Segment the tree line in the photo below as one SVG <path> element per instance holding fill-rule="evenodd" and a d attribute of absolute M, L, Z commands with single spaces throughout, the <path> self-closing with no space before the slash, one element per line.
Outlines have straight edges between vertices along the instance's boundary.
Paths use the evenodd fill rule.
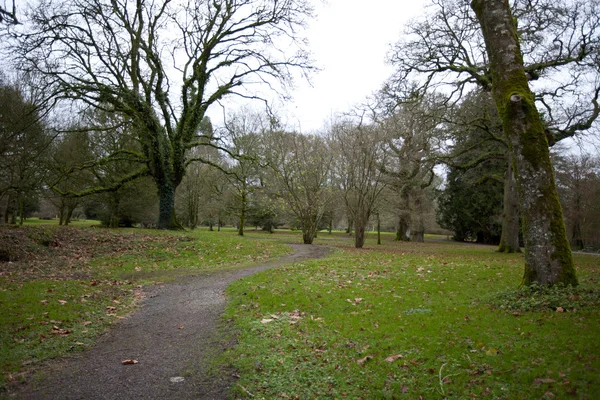
<path fill-rule="evenodd" d="M 205 112 L 231 96 L 260 100 L 257 83 L 282 90 L 290 84 L 295 71 L 310 71 L 313 67 L 299 30 L 313 15 L 309 1 L 232 0 L 172 2 L 83 0 L 68 2 L 44 2 L 28 10 L 28 21 L 3 27 L 7 49 L 22 81 L 31 82 L 31 95 L 6 84 L 7 93 L 16 90 L 30 123 L 2 131 L 7 139 L 2 159 L 13 169 L 3 191 L 13 215 L 24 216 L 29 186 L 51 193 L 65 223 L 83 199 L 100 198 L 110 226 L 122 223 L 118 212 L 129 199 L 158 202 L 157 228 L 181 229 L 180 221 L 191 227 L 205 219 L 199 212 L 212 213 L 211 224 L 222 222 L 224 204 L 230 214 L 237 214 L 240 235 L 249 219 L 258 216 L 275 226 L 275 217 L 284 209 L 301 227 L 305 243 L 311 243 L 320 225 L 341 208 L 355 233 L 355 247 L 363 247 L 365 230 L 372 217 L 380 223 L 382 215 L 395 220 L 398 239 L 422 240 L 427 212 L 439 204 L 438 222 L 454 231 L 455 239 L 493 242 L 500 235 L 500 251 L 519 251 L 521 236 L 526 252 L 524 282 L 577 284 L 568 241 L 581 248 L 593 240 L 585 222 L 595 218 L 593 181 L 597 178 L 597 162 L 590 157 L 558 160 L 562 169 L 554 173 L 549 149 L 561 140 L 595 130 L 600 89 L 598 74 L 599 15 L 597 0 L 560 1 L 542 0 L 486 1 L 434 0 L 427 16 L 412 22 L 390 52 L 389 61 L 396 71 L 376 94 L 316 135 L 303 135 L 287 130 L 273 113 L 254 114 L 243 111 L 226 118 L 222 126 L 213 127 Z M 45 168 L 17 167 L 19 148 L 24 159 L 46 157 Z M 577 212 L 567 213 L 568 233 L 558 195 L 561 190 Z M 503 204 L 501 229 L 493 221 L 493 204 Z M 28 131 L 32 145 L 17 144 L 16 133 Z M 445 183 L 433 168 L 443 162 L 449 170 Z M 59 108 L 70 117 L 56 122 Z"/>

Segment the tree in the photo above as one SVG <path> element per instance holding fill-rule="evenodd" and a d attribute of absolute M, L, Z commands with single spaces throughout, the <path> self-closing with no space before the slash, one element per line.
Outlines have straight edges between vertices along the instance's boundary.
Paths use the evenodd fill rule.
<path fill-rule="evenodd" d="M 483 167 L 466 170 L 451 167 L 447 176 L 447 182 L 445 188 L 438 194 L 438 223 L 444 228 L 454 232 L 454 241 L 472 241 L 485 244 L 498 244 L 500 239 L 502 203 L 502 185 L 499 181 L 491 179 L 481 179 L 481 173 L 488 174 Z"/>
<path fill-rule="evenodd" d="M 122 184 L 144 175 L 150 175 L 158 188 L 159 206 L 158 228 L 173 229 L 179 227 L 175 217 L 175 192 L 184 177 L 187 166 L 191 162 L 189 150 L 200 145 L 207 145 L 200 128 L 207 109 L 227 96 L 234 95 L 255 98 L 257 90 L 247 88 L 252 82 L 280 83 L 285 84 L 291 80 L 291 68 L 309 68 L 306 54 L 296 33 L 312 11 L 305 0 L 217 0 L 213 1 L 191 0 L 181 2 L 140 0 L 135 2 L 123 0 L 83 0 L 51 1 L 42 3 L 31 12 L 31 21 L 15 36 L 16 42 L 12 49 L 15 63 L 26 71 L 32 71 L 43 76 L 53 99 L 71 100 L 82 106 L 119 114 L 130 120 L 135 134 L 141 145 L 141 152 L 127 151 L 109 156 L 127 157 L 139 166 L 121 179 Z M 116 190 L 117 184 L 103 190 Z M 289 49 L 298 51 L 291 55 Z"/>
<path fill-rule="evenodd" d="M 507 0 L 474 0 L 472 6 L 480 23 L 489 58 L 492 77 L 492 92 L 514 160 L 515 172 L 523 220 L 523 233 L 526 250 L 526 259 L 523 283 L 527 285 L 534 283 L 545 285 L 553 285 L 557 283 L 577 285 L 577 280 L 557 192 L 550 160 L 546 135 L 546 129 L 535 105 L 535 97 L 529 87 L 515 24 Z"/>
<path fill-rule="evenodd" d="M 68 225 L 75 209 L 81 204 L 82 200 L 81 196 L 73 196 L 69 193 L 83 192 L 94 185 L 94 174 L 84 166 L 92 164 L 94 160 L 94 156 L 90 142 L 90 137 L 88 132 L 73 129 L 74 132 L 64 135 L 54 142 L 48 166 L 49 171 L 46 176 L 46 183 L 49 188 L 48 198 L 58 211 L 59 219 L 59 225 Z"/>
<path fill-rule="evenodd" d="M 562 156 L 554 153 L 554 163 L 559 194 L 562 206 L 565 211 L 565 221 L 570 240 L 571 246 L 580 250 L 600 248 L 600 236 L 597 225 L 600 220 L 600 159 L 587 154 Z"/>
<path fill-rule="evenodd" d="M 513 14 L 518 22 L 517 31 L 521 44 L 526 75 L 534 90 L 536 104 L 542 112 L 550 145 L 588 130 L 600 114 L 598 99 L 600 88 L 597 65 L 600 40 L 600 16 L 597 0 L 558 1 L 554 0 L 513 0 L 512 5 Z M 396 68 L 396 72 L 385 89 L 392 93 L 423 93 L 443 87 L 449 103 L 460 102 L 475 87 L 491 92 L 492 75 L 483 37 L 476 17 L 467 0 L 433 0 L 426 18 L 415 21 L 410 25 L 403 40 L 397 41 L 390 55 L 390 61 Z M 503 235 L 499 250 L 509 252 L 518 249 L 516 202 L 516 184 L 508 172 L 505 181 L 505 193 L 506 197 L 503 226 Z M 512 169 L 512 162 L 507 152 L 508 169 Z M 419 85 L 408 85 L 404 83 L 407 79 Z"/>
<path fill-rule="evenodd" d="M 330 147 L 337 158 L 334 162 L 334 173 L 343 194 L 345 204 L 355 229 L 355 247 L 360 249 L 364 246 L 366 226 L 375 208 L 377 199 L 382 191 L 386 186 L 380 166 L 385 164 L 384 140 L 382 130 L 373 125 L 357 124 L 349 121 L 332 127 Z"/>
<path fill-rule="evenodd" d="M 228 168 L 226 176 L 233 188 L 233 199 L 232 210 L 239 218 L 238 235 L 243 236 L 252 194 L 261 187 L 261 181 L 260 166 L 261 134 L 266 128 L 261 115 L 245 110 L 229 118 L 225 125 L 226 135 L 229 140 L 228 153 L 235 155 Z"/>
<path fill-rule="evenodd" d="M 508 149 L 508 144 L 502 133 L 502 123 L 498 115 L 491 94 L 485 91 L 476 90 L 467 95 L 460 105 L 454 106 L 446 119 L 446 124 L 449 133 L 448 137 L 453 141 L 448 154 L 442 160 L 456 171 L 454 175 L 471 175 L 471 181 L 488 186 L 495 184 L 475 178 L 468 170 L 473 169 L 483 178 L 495 180 L 503 182 L 503 194 L 502 231 L 498 251 L 507 253 L 520 252 L 519 237 L 520 226 L 519 219 L 518 198 L 510 153 Z M 485 215 L 473 215 L 475 219 L 481 221 L 490 216 L 497 216 L 495 211 Z M 498 202 L 490 199 L 491 210 L 495 210 Z M 476 224 L 476 225 L 494 227 L 493 223 Z M 463 195 L 457 191 L 453 192 L 461 197 Z M 492 199 L 499 198 L 493 194 Z M 444 223 L 448 226 L 448 220 Z"/>
<path fill-rule="evenodd" d="M 433 99 L 421 99 L 421 101 L 407 102 L 396 106 L 390 111 L 384 111 L 381 116 L 380 126 L 384 133 L 384 138 L 386 155 L 386 162 L 379 167 L 385 176 L 386 182 L 397 195 L 396 200 L 398 219 L 398 226 L 395 240 L 409 241 L 412 237 L 418 241 L 423 241 L 425 225 L 423 219 L 427 202 L 426 190 L 432 183 L 435 177 L 433 169 L 437 159 L 436 136 L 439 136 L 439 110 Z"/>
<path fill-rule="evenodd" d="M 276 130 L 267 133 L 264 137 L 267 163 L 273 173 L 271 181 L 274 185 L 276 193 L 281 197 L 298 220 L 302 229 L 304 244 L 312 244 L 330 196 L 328 181 L 332 158 L 331 154 L 324 140 L 317 136 L 304 135 Z"/>
<path fill-rule="evenodd" d="M 46 152 L 53 139 L 40 115 L 36 104 L 31 99 L 27 99 L 24 88 L 0 81 L 0 198 L 6 197 L 6 206 L 4 210 L 4 222 L 8 223 L 10 214 L 16 223 L 16 215 L 20 216 L 20 223 L 23 223 L 25 205 L 38 195 L 45 173 L 44 169 Z"/>

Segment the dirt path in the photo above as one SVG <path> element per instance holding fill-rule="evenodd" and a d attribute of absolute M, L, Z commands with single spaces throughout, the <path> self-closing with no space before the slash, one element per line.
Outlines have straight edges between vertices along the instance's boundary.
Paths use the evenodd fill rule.
<path fill-rule="evenodd" d="M 188 276 L 175 283 L 166 285 L 156 285 L 145 290 L 145 299 L 136 312 L 102 337 L 93 349 L 53 364 L 44 373 L 44 379 L 28 384 L 10 397 L 26 399 L 224 399 L 232 379 L 226 375 L 220 381 L 208 380 L 205 376 L 208 360 L 215 355 L 215 346 L 222 346 L 216 328 L 226 303 L 224 291 L 230 282 L 264 270 L 305 259 L 324 257 L 329 249 L 320 246 L 302 245 L 292 245 L 294 254 L 243 269 L 217 272 L 213 274 L 193 277 Z M 124 359 L 134 359 L 140 362 L 135 365 L 121 365 Z"/>

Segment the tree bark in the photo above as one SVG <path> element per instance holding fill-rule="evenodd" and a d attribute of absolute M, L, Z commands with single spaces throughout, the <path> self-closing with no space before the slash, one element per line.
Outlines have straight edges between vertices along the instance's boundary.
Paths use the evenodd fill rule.
<path fill-rule="evenodd" d="M 355 228 L 355 248 L 363 248 L 365 240 L 365 230 L 366 224 L 362 224 L 356 223 Z"/>
<path fill-rule="evenodd" d="M 182 229 L 181 225 L 176 221 L 175 210 L 175 188 L 173 185 L 157 183 L 159 200 L 159 212 L 158 229 L 174 230 L 178 230 Z"/>
<path fill-rule="evenodd" d="M 410 215 L 405 212 L 400 212 L 399 217 L 398 223 L 398 227 L 395 240 L 398 241 L 410 241 Z"/>
<path fill-rule="evenodd" d="M 508 253 L 521 252 L 519 242 L 519 209 L 517 188 L 513 168 L 512 158 L 509 154 L 509 160 L 504 182 L 503 217 L 502 233 L 498 251 Z"/>
<path fill-rule="evenodd" d="M 492 72 L 492 90 L 497 109 L 502 121 L 504 134 L 507 138 L 512 153 L 523 220 L 523 232 L 526 254 L 523 284 L 528 285 L 535 283 L 549 286 L 559 283 L 577 285 L 577 280 L 570 248 L 566 233 L 561 206 L 559 202 L 543 123 L 538 113 L 524 70 L 522 57 L 515 24 L 507 0 L 473 0 L 471 4 L 481 25 Z"/>

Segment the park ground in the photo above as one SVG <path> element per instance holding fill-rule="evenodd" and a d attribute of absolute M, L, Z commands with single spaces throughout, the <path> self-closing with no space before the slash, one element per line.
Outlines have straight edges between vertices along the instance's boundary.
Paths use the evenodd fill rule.
<path fill-rule="evenodd" d="M 369 236 L 364 250 L 352 249 L 353 241 L 345 234 L 320 232 L 315 243 L 333 249 L 325 259 L 293 261 L 233 282 L 227 289 L 228 302 L 217 332 L 234 345 L 213 354 L 209 374 L 233 376 L 222 398 L 374 398 L 439 399 L 446 398 L 549 399 L 553 398 L 600 399 L 600 282 L 600 257 L 574 254 L 580 287 L 543 290 L 518 289 L 524 263 L 522 254 L 498 254 L 493 247 L 454 243 L 443 237 L 426 237 L 426 243 L 398 243 L 391 234 L 384 234 L 382 245 L 377 245 L 374 236 Z M 31 221 L 26 228 L 1 229 L 0 235 L 0 398 L 44 376 L 51 366 L 94 348 L 99 337 L 135 315 L 147 293 L 162 285 L 168 286 L 192 276 L 226 270 L 239 270 L 283 256 L 291 251 L 287 243 L 301 243 L 301 233 L 280 230 L 273 235 L 251 230 L 239 238 L 233 230 L 178 232 L 132 229 L 111 230 L 85 223 L 60 228 Z"/>

